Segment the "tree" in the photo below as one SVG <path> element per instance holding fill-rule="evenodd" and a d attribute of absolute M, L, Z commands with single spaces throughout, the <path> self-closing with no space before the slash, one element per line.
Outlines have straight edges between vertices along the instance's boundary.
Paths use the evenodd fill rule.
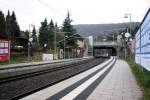
<path fill-rule="evenodd" d="M 15 34 L 13 35 L 14 37 L 15 38 L 20 36 L 20 30 L 19 26 L 17 22 L 16 16 L 14 11 L 13 10 L 11 17 L 11 24 L 12 30 L 12 34 Z"/>
<path fill-rule="evenodd" d="M 57 21 L 54 26 L 57 31 L 58 29 Z"/>
<path fill-rule="evenodd" d="M 20 36 L 20 29 L 16 19 L 16 16 L 14 11 L 13 11 L 11 16 L 9 11 L 9 9 L 6 17 L 6 33 L 8 34 L 9 38 L 10 39 L 14 41 L 17 39 L 15 38 Z"/>
<path fill-rule="evenodd" d="M 51 20 L 49 24 L 48 35 L 49 39 L 48 37 L 48 44 L 50 48 L 53 48 L 54 46 L 54 34 L 55 30 L 54 27 L 54 23 L 52 19 Z"/>
<path fill-rule="evenodd" d="M 34 25 L 32 32 L 32 34 L 33 42 L 37 42 L 37 39 L 35 26 Z"/>
<path fill-rule="evenodd" d="M 67 16 L 64 21 L 63 24 L 63 28 L 62 29 L 64 33 L 65 31 L 65 37 L 68 37 L 68 39 L 66 39 L 66 44 L 67 46 L 71 46 L 76 47 L 77 46 L 76 41 L 77 41 L 75 37 L 73 36 L 76 32 L 77 31 L 73 28 L 73 24 L 72 26 L 71 23 L 73 20 L 70 19 L 70 14 L 68 10 Z"/>
<path fill-rule="evenodd" d="M 49 28 L 51 28 L 49 29 L 54 28 L 54 23 L 52 19 L 51 20 L 49 24 Z"/>
<path fill-rule="evenodd" d="M 39 43 L 42 48 L 44 48 L 44 45 L 45 47 L 48 43 L 48 28 L 47 19 L 45 19 L 42 23 L 41 21 L 41 26 L 39 30 Z"/>
<path fill-rule="evenodd" d="M 20 37 L 25 39 L 29 39 L 29 31 L 27 30 L 25 31 L 21 31 L 20 33 Z"/>
<path fill-rule="evenodd" d="M 32 31 L 32 35 L 33 41 L 32 42 L 34 50 L 35 48 L 36 50 L 38 46 L 38 42 L 37 39 L 35 26 L 34 26 Z"/>
<path fill-rule="evenodd" d="M 0 11 L 0 35 L 4 35 L 2 36 L 6 35 L 6 24 L 4 15 L 2 11 Z"/>
<path fill-rule="evenodd" d="M 61 28 L 60 30 L 57 24 L 57 21 L 54 26 L 54 27 L 56 34 L 56 45 L 61 48 L 63 48 L 63 42 L 64 41 L 60 42 L 59 41 L 64 39 L 64 34 L 61 33 Z"/>
<path fill-rule="evenodd" d="M 6 33 L 8 37 L 8 38 L 12 40 L 11 34 L 12 30 L 11 25 L 11 18 L 9 10 L 8 11 L 6 18 Z"/>

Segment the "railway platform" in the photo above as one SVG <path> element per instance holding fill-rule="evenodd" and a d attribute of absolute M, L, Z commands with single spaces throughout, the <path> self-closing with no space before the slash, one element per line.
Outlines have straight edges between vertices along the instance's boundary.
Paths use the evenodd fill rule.
<path fill-rule="evenodd" d="M 44 64 L 50 64 L 54 63 L 65 62 L 78 60 L 89 59 L 93 57 L 89 56 L 86 56 L 88 57 L 78 58 L 64 59 L 53 60 L 43 61 L 34 62 L 22 63 L 14 64 L 2 65 L 0 66 L 0 70 L 10 69 L 14 69 L 20 67 L 32 66 Z"/>
<path fill-rule="evenodd" d="M 142 92 L 137 84 L 137 83 L 134 76 L 133 75 L 129 66 L 125 61 L 121 60 L 117 60 L 116 63 L 110 72 L 104 79 L 91 94 L 87 99 L 90 100 L 142 100 Z"/>
<path fill-rule="evenodd" d="M 21 99 L 22 100 L 141 100 L 142 96 L 142 93 L 138 85 L 137 84 L 135 79 L 130 69 L 128 64 L 125 61 L 121 60 L 114 60 L 117 58 L 110 58 L 110 59 L 95 67 L 91 69 L 77 75 L 66 80 L 60 82 L 54 85 L 48 87 L 44 89 L 27 96 Z"/>
<path fill-rule="evenodd" d="M 19 75 L 31 73 L 39 71 L 46 70 L 58 67 L 64 65 L 64 66 L 66 65 L 78 63 L 88 60 L 92 59 L 94 58 L 90 56 L 88 57 L 79 58 L 65 59 L 58 60 L 42 61 L 36 62 L 24 63 L 16 64 L 4 65 L 0 66 L 0 79 L 7 78 L 7 77 L 11 77 Z"/>

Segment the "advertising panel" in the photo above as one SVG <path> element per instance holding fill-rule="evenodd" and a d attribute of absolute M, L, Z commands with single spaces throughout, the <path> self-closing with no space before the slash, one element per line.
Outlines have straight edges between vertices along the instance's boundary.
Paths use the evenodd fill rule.
<path fill-rule="evenodd" d="M 8 60 L 9 58 L 9 44 L 10 42 L 6 40 L 0 40 L 0 60 Z"/>

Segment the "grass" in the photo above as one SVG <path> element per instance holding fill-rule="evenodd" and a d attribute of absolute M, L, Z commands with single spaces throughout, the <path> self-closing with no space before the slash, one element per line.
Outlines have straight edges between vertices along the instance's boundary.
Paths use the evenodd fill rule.
<path fill-rule="evenodd" d="M 144 69 L 143 69 L 138 65 L 135 63 L 134 58 L 135 57 L 131 56 L 127 59 L 127 61 L 131 67 L 133 74 L 134 74 L 139 85 L 143 91 L 143 99 L 146 100 L 150 100 L 150 71 L 148 71 Z"/>
<path fill-rule="evenodd" d="M 32 60 L 28 61 L 28 59 L 27 55 L 18 55 L 20 56 L 17 55 L 11 56 L 10 62 L 7 61 L 9 60 L 4 60 L 6 61 L 2 60 L 4 61 L 0 60 L 0 65 L 16 64 L 21 63 L 26 63 L 30 62 L 41 61 L 41 54 L 37 53 L 32 56 Z M 10 72 L 4 73 L 0 73 L 0 78 L 8 77 L 9 76 L 13 76 L 23 73 L 27 72 L 26 71 L 22 71 L 16 72 L 18 71 L 14 72 Z"/>
<path fill-rule="evenodd" d="M 33 60 L 28 61 L 28 59 L 27 55 L 21 55 L 17 56 L 19 55 L 15 56 L 11 56 L 10 63 L 8 60 L 4 61 L 1 61 L 0 59 L 0 65 L 14 64 L 21 63 L 26 63 L 30 62 L 41 61 L 42 59 L 41 55 L 43 54 L 40 53 L 36 53 L 32 55 L 31 58 Z"/>
<path fill-rule="evenodd" d="M 4 61 L 0 61 L 0 65 L 15 64 L 20 63 L 28 62 L 27 59 L 27 57 L 23 56 L 19 57 L 11 57 L 10 61 L 6 60 Z"/>

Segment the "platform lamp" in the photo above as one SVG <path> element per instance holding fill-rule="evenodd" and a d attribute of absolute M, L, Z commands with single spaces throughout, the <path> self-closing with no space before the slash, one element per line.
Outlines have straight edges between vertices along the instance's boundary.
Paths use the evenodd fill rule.
<path fill-rule="evenodd" d="M 124 18 L 129 18 L 130 19 L 129 24 L 130 22 L 130 35 L 131 33 L 131 14 L 126 14 L 125 13 Z"/>
<path fill-rule="evenodd" d="M 31 35 L 31 31 L 30 28 L 35 26 L 33 25 L 35 24 L 29 24 L 29 31 L 28 44 L 28 62 L 30 59 L 30 51 L 31 43 L 33 40 L 33 38 L 29 35 Z"/>

